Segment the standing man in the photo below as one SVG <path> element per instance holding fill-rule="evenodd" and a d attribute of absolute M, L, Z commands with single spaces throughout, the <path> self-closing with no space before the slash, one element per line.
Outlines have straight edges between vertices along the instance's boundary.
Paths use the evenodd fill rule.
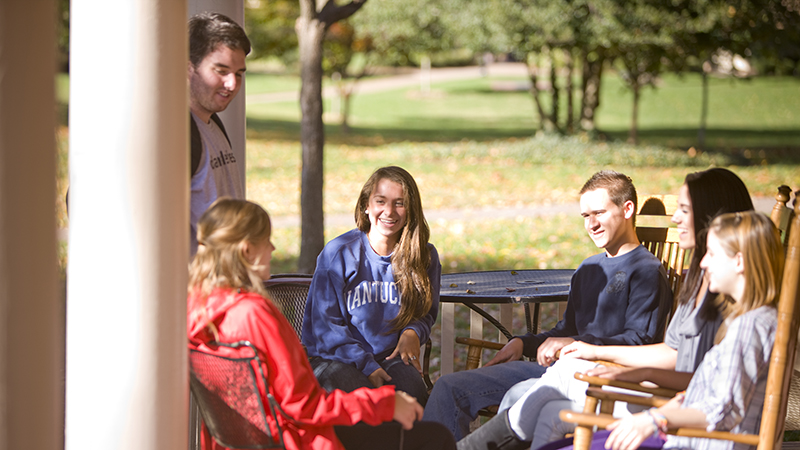
<path fill-rule="evenodd" d="M 188 76 L 190 91 L 191 162 L 190 239 L 190 258 L 196 253 L 198 244 L 196 238 L 198 219 L 217 198 L 223 196 L 244 199 L 244 184 L 240 174 L 239 164 L 244 163 L 235 157 L 222 122 L 216 113 L 224 111 L 240 90 L 245 70 L 245 58 L 252 46 L 243 29 L 231 19 L 223 14 L 206 12 L 193 16 L 188 23 L 190 49 L 189 53 Z"/>
<path fill-rule="evenodd" d="M 500 404 L 505 393 L 518 382 L 541 377 L 546 367 L 553 363 L 559 350 L 576 340 L 598 345 L 635 345 L 655 343 L 662 339 L 668 314 L 672 305 L 672 295 L 662 263 L 639 243 L 635 230 L 635 218 L 637 197 L 634 185 L 628 176 L 612 171 L 602 171 L 593 175 L 581 189 L 580 207 L 586 231 L 597 246 L 605 251 L 584 260 L 573 275 L 566 310 L 563 317 L 551 331 L 514 337 L 482 368 L 445 375 L 436 382 L 426 405 L 423 419 L 444 423 L 460 441 L 468 432 L 469 424 L 483 407 Z M 535 358 L 536 362 L 519 361 L 523 355 Z"/>

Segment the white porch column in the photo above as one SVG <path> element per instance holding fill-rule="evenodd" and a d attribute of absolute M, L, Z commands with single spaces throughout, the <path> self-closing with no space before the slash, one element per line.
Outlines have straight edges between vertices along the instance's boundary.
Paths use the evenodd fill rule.
<path fill-rule="evenodd" d="M 237 95 L 231 102 L 224 112 L 219 114 L 224 124 L 229 138 L 231 142 L 232 150 L 237 160 L 244 162 L 239 165 L 240 171 L 240 178 L 244 184 L 242 188 L 246 194 L 246 183 L 245 179 L 246 161 L 245 142 L 246 120 L 245 116 L 246 108 L 245 96 L 246 92 L 246 77 L 245 75 L 242 87 Z M 244 0 L 189 0 L 187 18 L 204 11 L 217 12 L 228 16 L 244 28 Z"/>
<path fill-rule="evenodd" d="M 66 449 L 183 449 L 187 447 L 188 371 L 186 361 L 186 294 L 188 242 L 188 128 L 186 0 L 71 0 L 70 205 L 67 346 Z"/>
<path fill-rule="evenodd" d="M 51 0 L 32 2 L 24 0 L 5 0 L 0 3 L 0 450 L 29 448 L 56 450 L 63 446 L 63 305 L 57 286 L 55 216 L 55 125 L 54 102 L 55 46 L 55 2 Z"/>

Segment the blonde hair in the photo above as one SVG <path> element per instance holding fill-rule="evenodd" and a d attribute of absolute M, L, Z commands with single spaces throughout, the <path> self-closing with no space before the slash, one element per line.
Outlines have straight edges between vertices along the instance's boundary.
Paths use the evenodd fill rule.
<path fill-rule="evenodd" d="M 377 169 L 367 181 L 362 189 L 355 207 L 355 219 L 358 229 L 365 233 L 369 232 L 371 226 L 368 215 L 364 212 L 368 207 L 370 198 L 380 180 L 387 179 L 401 185 L 403 190 L 403 200 L 407 213 L 407 219 L 399 240 L 391 256 L 391 261 L 396 285 L 402 299 L 399 314 L 390 322 L 393 331 L 400 331 L 413 321 L 422 318 L 430 310 L 432 303 L 432 294 L 431 281 L 427 271 L 430 265 L 430 252 L 428 245 L 430 230 L 423 213 L 420 194 L 413 177 L 404 169 L 394 166 L 390 166 Z"/>
<path fill-rule="evenodd" d="M 738 302 L 724 294 L 717 297 L 717 302 L 726 318 L 717 335 L 717 343 L 724 337 L 726 326 L 733 318 L 762 306 L 776 307 L 780 294 L 780 287 L 784 264 L 784 251 L 779 232 L 771 220 L 762 214 L 751 211 L 723 214 L 714 219 L 709 226 L 709 232 L 716 236 L 722 248 L 730 258 L 741 252 L 743 260 L 745 285 L 742 297 Z"/>
<path fill-rule="evenodd" d="M 269 215 L 261 206 L 248 201 L 222 197 L 215 201 L 199 219 L 197 229 L 198 250 L 189 268 L 189 314 L 207 317 L 206 305 L 209 294 L 216 288 L 232 288 L 255 292 L 266 298 L 267 295 L 260 277 L 257 272 L 260 268 L 258 259 L 251 264 L 244 255 L 245 244 L 258 245 L 270 238 L 271 226 Z"/>

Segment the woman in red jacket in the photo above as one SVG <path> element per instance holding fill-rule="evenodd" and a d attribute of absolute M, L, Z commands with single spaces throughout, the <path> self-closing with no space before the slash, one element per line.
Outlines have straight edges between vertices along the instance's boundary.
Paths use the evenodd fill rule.
<path fill-rule="evenodd" d="M 261 280 L 269 278 L 271 255 L 274 248 L 270 239 L 271 229 L 269 215 L 259 206 L 248 201 L 223 198 L 215 202 L 201 217 L 198 224 L 198 251 L 191 265 L 188 295 L 188 333 L 191 348 L 204 349 L 213 341 L 230 342 L 249 340 L 258 349 L 263 362 L 269 389 L 281 407 L 278 419 L 288 449 L 358 449 L 365 448 L 442 449 L 455 448 L 453 437 L 445 428 L 429 422 L 415 422 L 422 418 L 422 407 L 412 397 L 387 385 L 377 389 L 359 389 L 347 394 L 338 390 L 327 392 L 320 387 L 309 365 L 306 355 L 291 326 L 273 303 L 267 299 Z M 204 449 L 220 448 L 204 428 Z"/>

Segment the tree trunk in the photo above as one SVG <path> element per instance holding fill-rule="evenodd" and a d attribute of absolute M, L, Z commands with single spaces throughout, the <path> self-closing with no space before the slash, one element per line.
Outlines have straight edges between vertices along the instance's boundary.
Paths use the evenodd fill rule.
<path fill-rule="evenodd" d="M 349 134 L 350 130 L 348 121 L 350 109 L 350 104 L 352 92 L 352 89 L 343 89 L 341 92 L 341 103 L 340 108 L 341 126 L 341 130 L 344 135 Z"/>
<path fill-rule="evenodd" d="M 633 100 L 632 117 L 631 126 L 629 132 L 628 143 L 634 144 L 634 145 L 638 144 L 638 111 L 640 92 L 641 87 L 638 82 L 638 80 L 634 81 L 632 86 L 633 96 Z"/>
<path fill-rule="evenodd" d="M 550 55 L 550 72 L 551 94 L 552 101 L 551 116 L 551 120 L 554 130 L 559 130 L 558 122 L 559 120 L 559 89 L 557 85 L 557 74 L 556 63 L 554 55 L 554 51 L 551 50 Z"/>
<path fill-rule="evenodd" d="M 531 85 L 530 92 L 539 117 L 539 129 L 547 129 L 548 127 L 547 122 L 548 118 L 544 111 L 539 95 L 540 93 L 537 86 L 539 66 L 538 63 L 532 67 L 528 61 L 527 65 L 529 77 L 531 81 Z"/>
<path fill-rule="evenodd" d="M 316 17 L 300 17 L 296 22 L 301 68 L 301 82 L 300 103 L 302 116 L 301 121 L 302 170 L 301 175 L 301 245 L 298 263 L 298 271 L 302 273 L 312 273 L 315 268 L 316 258 L 324 246 L 323 194 L 323 168 L 324 128 L 322 118 L 323 107 L 322 98 L 322 47 L 325 31 L 325 24 L 320 22 Z"/>
<path fill-rule="evenodd" d="M 572 55 L 572 50 L 568 48 L 564 50 L 565 59 L 567 71 L 567 75 L 565 87 L 565 92 L 567 96 L 567 115 L 565 129 L 568 134 L 574 134 L 574 120 L 573 79 L 574 65 Z"/>
<path fill-rule="evenodd" d="M 316 259 L 324 246 L 323 191 L 323 162 L 324 136 L 322 92 L 322 46 L 325 34 L 329 26 L 336 22 L 347 18 L 361 8 L 366 0 L 353 0 L 349 3 L 338 6 L 335 0 L 300 0 L 300 15 L 296 22 L 301 69 L 301 90 L 300 94 L 302 163 L 301 182 L 301 245 L 298 263 L 298 271 L 302 273 L 311 273 L 315 270 Z"/>
<path fill-rule="evenodd" d="M 600 104 L 600 99 L 599 95 L 602 77 L 602 72 L 604 61 L 604 57 L 601 52 L 595 61 L 590 61 L 588 56 L 591 50 L 583 49 L 582 74 L 582 98 L 580 116 L 580 126 L 583 130 L 592 131 L 595 129 L 595 112 Z"/>
<path fill-rule="evenodd" d="M 702 150 L 704 148 L 707 123 L 708 107 L 708 98 L 709 94 L 708 83 L 708 75 L 703 69 L 702 74 L 702 96 L 701 111 L 700 126 L 698 132 L 698 149 Z"/>

